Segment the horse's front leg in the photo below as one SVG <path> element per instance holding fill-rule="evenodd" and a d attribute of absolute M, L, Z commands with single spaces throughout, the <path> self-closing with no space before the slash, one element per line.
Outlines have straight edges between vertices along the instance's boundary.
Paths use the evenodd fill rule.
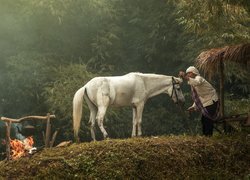
<path fill-rule="evenodd" d="M 142 115 L 144 107 L 144 103 L 141 103 L 141 104 L 137 106 L 137 113 L 136 111 L 137 119 L 136 117 L 137 123 L 137 129 L 138 127 L 137 131 L 138 129 L 137 135 L 140 136 L 142 135 L 142 131 L 141 127 L 142 121 Z"/>
<path fill-rule="evenodd" d="M 137 124 L 136 123 L 136 107 L 134 107 L 132 108 L 133 112 L 133 123 L 132 121 L 133 125 L 132 133 L 131 137 L 135 137 L 136 135 Z"/>

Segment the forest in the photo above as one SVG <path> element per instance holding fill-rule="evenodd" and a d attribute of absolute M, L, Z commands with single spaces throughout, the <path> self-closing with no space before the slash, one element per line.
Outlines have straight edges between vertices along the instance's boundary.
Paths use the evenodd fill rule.
<path fill-rule="evenodd" d="M 52 131 L 58 130 L 56 143 L 68 140 L 73 140 L 72 119 L 72 101 L 75 92 L 93 77 L 122 75 L 132 72 L 153 73 L 177 76 L 180 70 L 185 70 L 188 66 L 193 65 L 196 58 L 202 51 L 215 48 L 246 43 L 250 43 L 250 0 L 164 0 L 160 1 L 150 0 L 60 0 L 16 0 L 10 1 L 0 0 L 0 116 L 15 118 L 31 115 L 45 115 L 49 113 L 56 115 L 56 119 L 52 121 Z M 201 130 L 199 114 L 189 116 L 185 113 L 166 95 L 160 95 L 149 100 L 144 107 L 142 127 L 144 136 L 176 135 L 189 134 L 200 134 Z M 238 113 L 249 113 L 250 87 L 249 71 L 244 67 L 227 64 L 226 69 L 225 96 L 225 111 L 227 115 Z M 104 124 L 112 139 L 130 138 L 132 129 L 132 110 L 128 107 L 123 108 L 110 108 L 107 113 Z M 86 104 L 83 104 L 84 114 L 80 132 L 81 141 L 85 142 L 91 140 L 88 122 L 89 116 L 89 111 Z M 22 126 L 33 125 L 36 129 L 34 137 L 37 146 L 41 146 L 43 142 L 42 132 L 45 128 L 45 123 L 38 121 L 23 122 Z M 182 89 L 186 99 L 185 108 L 192 104 L 189 86 L 184 82 Z M 0 140 L 5 139 L 5 124 L 0 121 Z M 215 77 L 209 81 L 218 89 L 218 78 Z M 12 124 L 12 138 L 15 138 L 16 125 Z M 97 139 L 102 140 L 102 134 L 97 127 Z M 0 150 L 4 152 L 4 145 L 0 144 Z"/>

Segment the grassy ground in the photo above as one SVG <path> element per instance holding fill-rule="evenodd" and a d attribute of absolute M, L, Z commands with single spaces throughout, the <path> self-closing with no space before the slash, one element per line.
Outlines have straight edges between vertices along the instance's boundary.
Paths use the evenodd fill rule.
<path fill-rule="evenodd" d="M 24 157 L 17 160 L 8 162 L 4 161 L 0 161 L 0 179 L 4 178 L 17 179 L 112 179 L 246 179 L 250 178 L 250 137 L 246 135 L 237 135 L 228 137 L 225 136 L 209 138 L 198 136 L 168 136 L 145 138 L 136 138 L 120 140 L 109 140 L 87 143 L 73 144 L 68 147 L 46 149 L 37 153 L 30 157 Z"/>

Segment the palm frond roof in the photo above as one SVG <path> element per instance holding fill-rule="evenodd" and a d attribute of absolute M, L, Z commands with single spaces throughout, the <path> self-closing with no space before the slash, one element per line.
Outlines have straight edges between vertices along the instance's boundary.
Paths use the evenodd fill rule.
<path fill-rule="evenodd" d="M 220 65 L 221 61 L 222 63 L 229 62 L 233 62 L 241 64 L 245 66 L 246 67 L 248 67 L 250 60 L 250 43 L 245 43 L 247 44 L 241 44 L 232 46 L 228 46 L 221 48 L 215 48 L 201 52 L 197 58 L 196 59 L 195 64 L 197 68 L 201 70 L 206 74 L 211 77 L 212 76 L 217 72 L 218 72 Z"/>

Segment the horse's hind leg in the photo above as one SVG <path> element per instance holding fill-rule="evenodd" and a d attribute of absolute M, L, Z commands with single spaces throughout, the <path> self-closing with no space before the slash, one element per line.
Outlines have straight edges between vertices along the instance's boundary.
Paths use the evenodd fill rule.
<path fill-rule="evenodd" d="M 95 141 L 96 140 L 95 135 L 95 123 L 97 111 L 97 107 L 90 101 L 88 97 L 84 97 L 86 102 L 87 102 L 87 104 L 90 110 L 90 115 L 89 119 L 90 127 L 92 141 L 93 140 Z"/>
<path fill-rule="evenodd" d="M 94 109 L 90 109 L 90 115 L 89 122 L 91 123 L 90 126 L 91 136 L 94 141 L 96 141 L 95 134 L 95 123 L 97 111 L 96 108 L 92 108 Z"/>
<path fill-rule="evenodd" d="M 97 118 L 96 116 L 98 124 L 98 125 L 100 129 L 103 134 L 104 139 L 106 139 L 108 135 L 103 125 L 103 122 L 106 111 L 107 110 L 107 106 L 100 106 L 102 107 L 98 107 Z"/>

